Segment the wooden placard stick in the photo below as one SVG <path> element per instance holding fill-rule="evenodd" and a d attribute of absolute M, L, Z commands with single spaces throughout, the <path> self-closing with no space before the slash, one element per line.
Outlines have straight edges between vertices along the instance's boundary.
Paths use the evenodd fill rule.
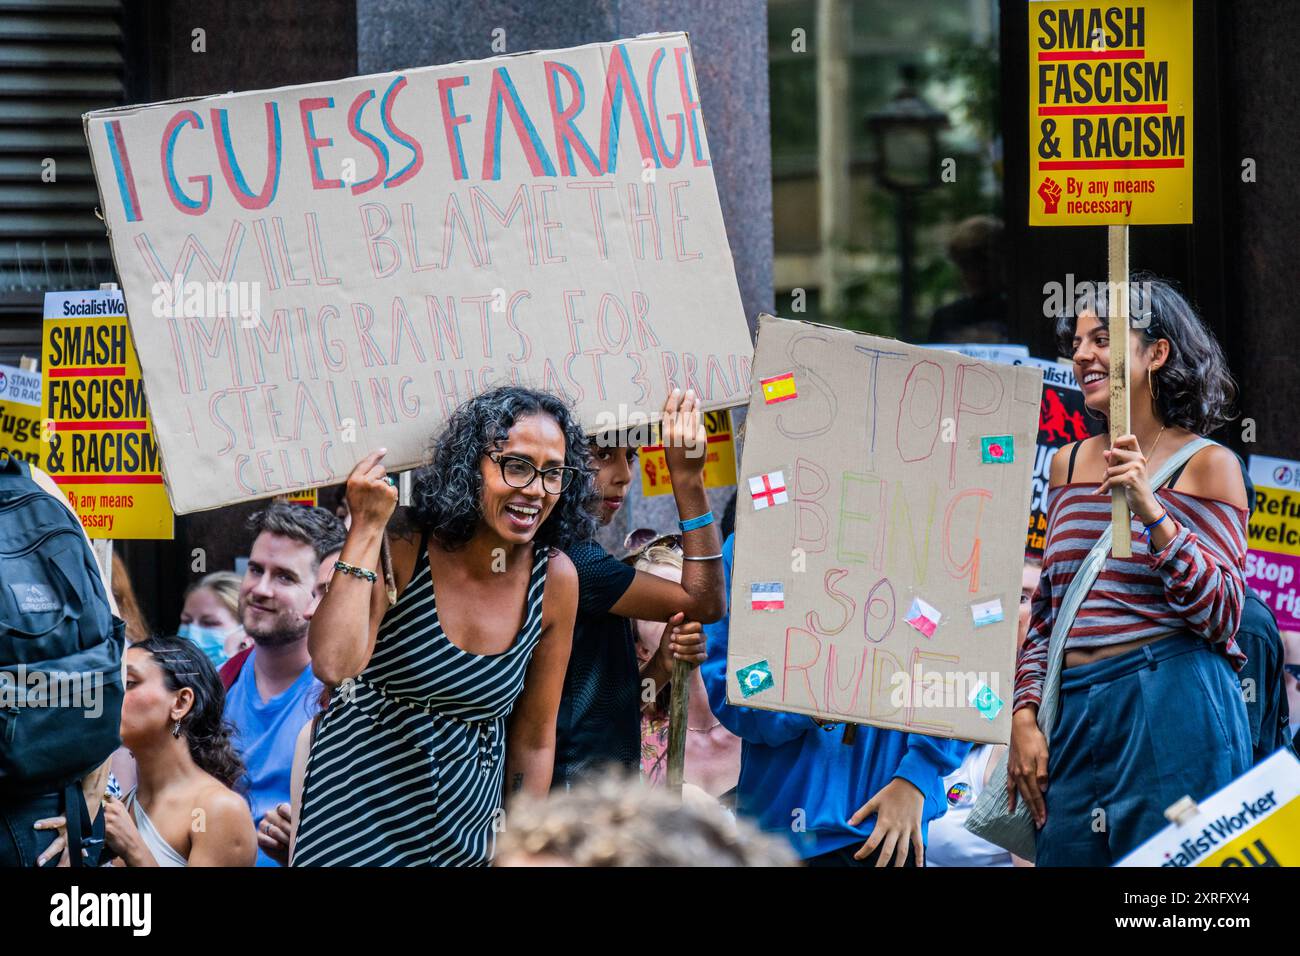
<path fill-rule="evenodd" d="M 691 665 L 683 661 L 674 660 L 672 673 L 669 712 L 669 727 L 667 761 L 667 774 L 669 787 L 674 792 L 681 793 L 684 776 L 684 764 Z"/>
<path fill-rule="evenodd" d="M 1129 238 L 1127 225 L 1110 225 L 1108 229 L 1109 280 L 1108 285 L 1108 328 L 1110 347 L 1109 377 L 1110 391 L 1110 407 L 1109 426 L 1111 447 L 1119 437 L 1131 433 L 1128 381 L 1129 335 Z M 1120 488 L 1112 491 L 1112 556 L 1126 558 L 1131 556 L 1131 516 L 1124 490 Z"/>

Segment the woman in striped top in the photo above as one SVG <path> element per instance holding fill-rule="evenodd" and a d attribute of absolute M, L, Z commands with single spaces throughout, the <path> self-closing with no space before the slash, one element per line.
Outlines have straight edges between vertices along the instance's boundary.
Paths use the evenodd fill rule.
<path fill-rule="evenodd" d="M 585 434 L 564 403 L 552 394 L 505 386 L 470 399 L 453 414 L 434 449 L 432 464 L 416 475 L 412 507 L 392 523 L 392 567 L 399 596 L 392 606 L 379 568 L 383 534 L 396 505 L 396 489 L 383 471 L 383 449 L 362 459 L 346 482 L 352 523 L 335 574 L 310 624 L 309 643 L 315 674 L 335 689 L 311 745 L 291 866 L 487 865 L 491 860 L 503 802 L 503 778 L 509 776 L 511 790 L 546 796 L 554 762 L 555 724 L 576 614 L 578 583 L 573 563 L 558 548 L 590 535 L 595 522 L 586 506 L 593 493 Z"/>
<path fill-rule="evenodd" d="M 1163 810 L 1185 795 L 1203 799 L 1250 767 L 1250 746 L 1244 704 L 1233 670 L 1245 661 L 1234 642 L 1243 603 L 1247 511 L 1239 463 L 1231 451 L 1214 443 L 1200 450 L 1159 490 L 1148 479 L 1176 450 L 1228 421 L 1235 389 L 1218 345 L 1185 300 L 1167 282 L 1139 275 L 1130 283 L 1131 326 L 1127 343 L 1132 433 L 1110 444 L 1106 434 L 1061 449 L 1052 461 L 1043 575 L 1034 598 L 1030 628 L 1018 660 L 1008 774 L 1008 805 L 1025 799 L 1038 828 L 1038 865 L 1111 865 L 1164 827 Z M 1036 724 L 1052 628 L 1069 582 L 1111 519 L 1111 489 L 1123 488 L 1133 516 L 1131 559 L 1109 556 L 1067 634 L 1057 719 L 1048 740 Z M 1063 355 L 1067 347 L 1088 408 L 1108 414 L 1111 349 L 1106 321 L 1105 283 L 1097 283 L 1097 295 L 1084 294 L 1056 329 Z"/>

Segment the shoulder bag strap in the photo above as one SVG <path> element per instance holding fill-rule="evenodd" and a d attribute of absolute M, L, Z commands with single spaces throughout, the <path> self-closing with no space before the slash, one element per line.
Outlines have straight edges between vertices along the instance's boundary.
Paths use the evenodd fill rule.
<path fill-rule="evenodd" d="M 1061 673 L 1066 641 L 1079 609 L 1093 586 L 1109 555 L 1112 538 L 1112 526 L 1109 522 L 1084 560 L 1067 589 L 1053 626 L 1049 644 L 1048 663 L 1038 713 L 1038 724 L 1049 740 L 1056 714 Z M 1196 438 L 1179 449 L 1158 469 L 1151 479 L 1152 488 L 1159 488 L 1198 451 L 1214 442 L 1205 438 Z"/>

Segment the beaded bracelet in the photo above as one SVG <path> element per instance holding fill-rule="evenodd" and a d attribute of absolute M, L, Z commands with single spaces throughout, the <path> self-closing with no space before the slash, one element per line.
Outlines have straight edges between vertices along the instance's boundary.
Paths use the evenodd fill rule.
<path fill-rule="evenodd" d="M 377 577 L 376 572 L 353 565 L 344 562 L 340 560 L 335 562 L 334 566 L 336 570 L 362 579 L 372 583 L 376 583 Z"/>

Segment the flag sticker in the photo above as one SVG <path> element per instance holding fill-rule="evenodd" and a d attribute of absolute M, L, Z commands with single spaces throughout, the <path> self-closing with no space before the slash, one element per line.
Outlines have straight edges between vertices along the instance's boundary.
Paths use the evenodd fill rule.
<path fill-rule="evenodd" d="M 941 614 L 938 610 L 917 596 L 913 601 L 905 619 L 907 623 L 927 637 L 932 637 L 940 621 Z"/>
<path fill-rule="evenodd" d="M 736 676 L 743 695 L 747 698 L 766 690 L 771 689 L 774 685 L 771 669 L 768 661 L 763 660 L 737 670 Z"/>
<path fill-rule="evenodd" d="M 772 404 L 797 398 L 797 391 L 793 371 L 788 373 L 760 380 L 765 404 Z"/>
<path fill-rule="evenodd" d="M 1014 435 L 999 435 L 997 436 L 985 436 L 981 438 L 981 454 L 982 462 L 995 464 L 1012 463 L 1014 459 Z"/>
<path fill-rule="evenodd" d="M 788 502 L 788 495 L 782 470 L 755 476 L 748 479 L 754 509 L 759 510 Z"/>
<path fill-rule="evenodd" d="M 971 604 L 971 609 L 975 627 L 979 627 L 1005 620 L 1000 597 L 988 601 Z"/>
<path fill-rule="evenodd" d="M 767 611 L 785 609 L 783 585 L 779 582 L 753 582 L 751 586 L 751 609 Z"/>
<path fill-rule="evenodd" d="M 991 721 L 995 719 L 1005 704 L 987 684 L 982 683 L 973 689 L 968 702 L 977 709 L 983 717 Z"/>

